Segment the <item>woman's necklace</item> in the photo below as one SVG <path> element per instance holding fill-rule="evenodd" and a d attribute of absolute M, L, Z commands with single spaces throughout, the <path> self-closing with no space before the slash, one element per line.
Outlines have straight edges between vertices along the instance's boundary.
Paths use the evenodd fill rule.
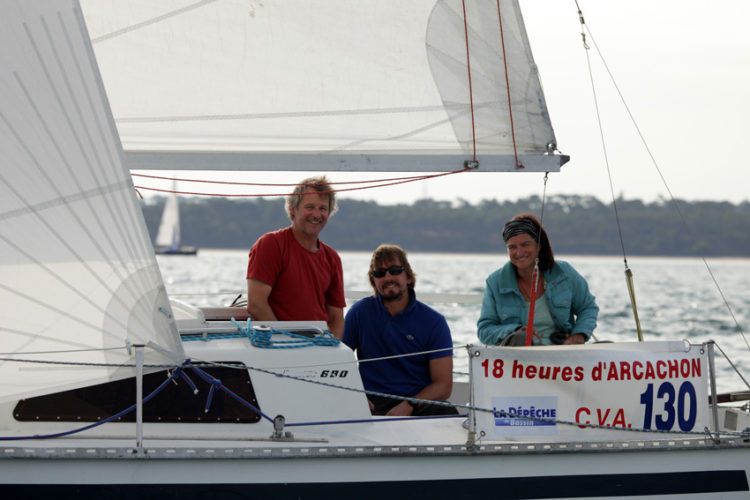
<path fill-rule="evenodd" d="M 531 294 L 533 283 L 531 279 L 525 280 L 518 278 L 517 281 L 518 288 L 526 302 L 530 302 Z M 544 279 L 541 274 L 539 277 L 539 285 L 537 291 L 535 295 L 535 299 L 539 299 L 543 294 L 545 290 L 545 283 Z"/>

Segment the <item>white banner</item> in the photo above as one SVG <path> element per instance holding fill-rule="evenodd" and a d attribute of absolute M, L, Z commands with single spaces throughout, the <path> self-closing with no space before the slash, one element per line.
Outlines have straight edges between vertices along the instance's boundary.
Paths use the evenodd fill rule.
<path fill-rule="evenodd" d="M 591 441 L 658 438 L 658 434 L 642 431 L 701 432 L 708 425 L 707 354 L 705 349 L 679 341 L 639 343 L 608 343 L 574 346 L 509 347 L 476 347 L 471 360 L 475 406 L 490 409 L 495 413 L 477 412 L 477 431 L 480 441 Z"/>

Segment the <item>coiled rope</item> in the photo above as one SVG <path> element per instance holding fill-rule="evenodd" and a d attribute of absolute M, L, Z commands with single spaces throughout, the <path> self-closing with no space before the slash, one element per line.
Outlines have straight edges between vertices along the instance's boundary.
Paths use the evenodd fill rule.
<path fill-rule="evenodd" d="M 320 334 L 313 337 L 309 337 L 291 332 L 272 328 L 266 329 L 252 328 L 252 319 L 247 319 L 247 327 L 245 328 L 234 319 L 236 318 L 231 318 L 232 323 L 249 339 L 252 345 L 259 348 L 274 349 L 281 349 L 300 348 L 316 346 L 329 346 L 334 347 L 340 344 L 340 341 L 334 337 L 330 331 L 325 331 Z M 291 338 L 290 340 L 281 340 L 272 338 L 274 334 L 287 336 Z"/>

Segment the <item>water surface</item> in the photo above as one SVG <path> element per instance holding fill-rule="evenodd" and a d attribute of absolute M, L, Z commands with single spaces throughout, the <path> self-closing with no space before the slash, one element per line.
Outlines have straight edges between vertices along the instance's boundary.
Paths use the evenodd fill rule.
<path fill-rule="evenodd" d="M 638 312 L 645 339 L 663 340 L 684 339 L 697 343 L 713 339 L 730 357 L 747 379 L 750 375 L 750 349 L 738 330 L 737 321 L 746 335 L 750 334 L 750 259 L 713 259 L 708 261 L 710 273 L 701 259 L 637 257 L 627 259 L 633 273 Z M 201 250 L 198 256 L 157 256 L 168 292 L 176 298 L 198 306 L 227 305 L 246 288 L 247 250 Z M 596 337 L 601 340 L 622 341 L 637 341 L 636 329 L 626 285 L 623 258 L 604 256 L 555 256 L 571 263 L 587 280 L 600 308 Z M 506 262 L 506 255 L 446 254 L 413 253 L 408 256 L 417 276 L 417 298 L 422 293 L 482 294 L 486 277 Z M 480 310 L 480 303 L 430 303 L 447 317 L 455 345 L 477 344 L 476 323 Z M 346 291 L 371 291 L 366 274 L 371 254 L 367 252 L 341 252 Z M 746 389 L 745 385 L 726 361 L 719 355 L 717 362 L 719 392 Z M 457 348 L 455 360 L 456 379 L 465 379 L 468 369 L 464 351 Z"/>

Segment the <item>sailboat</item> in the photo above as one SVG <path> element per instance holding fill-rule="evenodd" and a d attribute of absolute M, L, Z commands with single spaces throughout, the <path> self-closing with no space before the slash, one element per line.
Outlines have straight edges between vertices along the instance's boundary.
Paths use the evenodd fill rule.
<path fill-rule="evenodd" d="M 179 212 L 178 197 L 173 191 L 166 199 L 162 216 L 155 241 L 155 250 L 157 254 L 168 255 L 196 255 L 198 250 L 194 247 L 181 245 Z"/>
<path fill-rule="evenodd" d="M 199 2 L 175 8 L 156 2 L 8 1 L 0 3 L 0 147 L 5 157 L 0 180 L 0 353 L 0 483 L 7 496 L 52 494 L 64 497 L 131 497 L 367 498 L 431 496 L 529 498 L 696 496 L 748 497 L 750 469 L 750 417 L 743 407 L 718 403 L 713 374 L 714 343 L 674 340 L 561 347 L 511 348 L 475 345 L 462 349 L 471 360 L 467 394 L 455 397 L 461 416 L 435 419 L 371 417 L 353 351 L 325 336 L 325 324 L 313 322 L 256 323 L 241 308 L 197 308 L 168 298 L 128 169 L 384 170 L 433 171 L 558 171 L 568 158 L 555 153 L 556 143 L 517 1 L 310 2 Z"/>

